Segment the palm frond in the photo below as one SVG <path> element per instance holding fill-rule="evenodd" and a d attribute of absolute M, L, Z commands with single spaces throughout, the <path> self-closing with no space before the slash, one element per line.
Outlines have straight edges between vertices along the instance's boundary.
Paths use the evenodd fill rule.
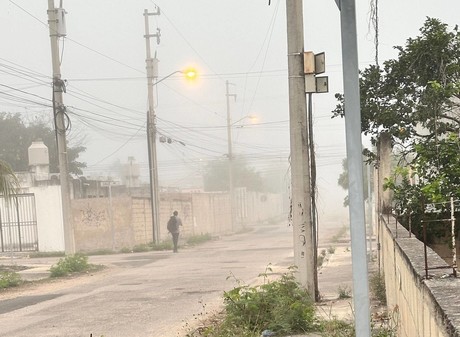
<path fill-rule="evenodd" d="M 0 195 L 2 195 L 9 199 L 11 195 L 15 194 L 20 186 L 17 178 L 9 165 L 5 162 L 0 160 Z"/>

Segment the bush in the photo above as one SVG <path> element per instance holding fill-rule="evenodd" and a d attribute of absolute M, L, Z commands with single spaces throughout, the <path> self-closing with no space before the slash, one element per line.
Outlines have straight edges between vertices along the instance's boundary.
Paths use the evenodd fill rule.
<path fill-rule="evenodd" d="M 320 254 L 317 258 L 317 268 L 321 267 L 323 264 L 325 260 L 325 256 L 321 255 Z"/>
<path fill-rule="evenodd" d="M 82 272 L 86 271 L 90 269 L 90 265 L 88 263 L 88 257 L 82 254 L 78 254 L 73 255 L 69 255 L 64 258 L 61 258 L 56 265 L 51 266 L 50 270 L 51 274 L 51 277 L 60 277 L 65 276 L 71 273 L 78 272 Z"/>
<path fill-rule="evenodd" d="M 315 310 L 313 301 L 307 291 L 296 282 L 292 271 L 285 274 L 277 281 L 267 282 L 262 285 L 252 287 L 245 285 L 241 285 L 228 292 L 224 292 L 225 315 L 218 323 L 200 330 L 202 336 L 210 336 L 228 337 L 232 336 L 251 337 L 259 336 L 263 330 L 273 330 L 279 335 L 290 333 L 313 331 L 316 327 Z"/>
<path fill-rule="evenodd" d="M 376 272 L 371 276 L 370 281 L 370 287 L 371 291 L 376 299 L 383 305 L 387 305 L 386 296 L 386 291 L 384 275 L 383 273 Z"/>
<path fill-rule="evenodd" d="M 18 286 L 21 282 L 21 278 L 19 274 L 15 272 L 7 271 L 3 272 L 0 272 L 0 289 Z"/>

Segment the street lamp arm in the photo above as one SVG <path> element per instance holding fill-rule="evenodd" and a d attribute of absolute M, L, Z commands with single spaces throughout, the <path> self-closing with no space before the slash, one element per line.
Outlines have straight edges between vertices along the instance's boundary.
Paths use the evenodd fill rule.
<path fill-rule="evenodd" d="M 154 85 L 156 85 L 161 82 L 174 75 L 175 74 L 180 73 L 184 73 L 184 71 L 180 70 L 176 70 L 178 71 L 175 71 L 164 77 L 156 81 L 155 81 Z"/>
<path fill-rule="evenodd" d="M 193 69 L 190 69 L 186 70 L 179 70 L 175 71 L 164 77 L 158 80 L 153 84 L 156 85 L 161 82 L 167 79 L 175 74 L 180 73 L 185 74 L 188 79 L 192 79 L 196 78 L 196 71 Z"/>
<path fill-rule="evenodd" d="M 234 126 L 237 123 L 243 120 L 248 118 L 251 119 L 256 119 L 257 117 L 253 115 L 247 115 L 234 122 L 230 124 L 230 126 Z"/>

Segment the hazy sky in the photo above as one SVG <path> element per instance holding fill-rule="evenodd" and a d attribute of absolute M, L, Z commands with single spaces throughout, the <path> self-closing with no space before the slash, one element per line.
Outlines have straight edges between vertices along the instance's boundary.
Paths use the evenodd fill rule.
<path fill-rule="evenodd" d="M 159 133 L 184 143 L 158 144 L 159 176 L 161 185 L 184 186 L 197 179 L 205 162 L 210 159 L 224 158 L 227 150 L 225 81 L 229 80 L 231 93 L 238 96 L 231 103 L 233 146 L 234 154 L 244 154 L 252 158 L 251 164 L 264 174 L 288 161 L 289 147 L 285 0 L 265 0 L 158 0 L 154 1 L 140 0 L 63 0 L 63 6 L 67 12 L 67 37 L 60 45 L 62 56 L 62 77 L 68 81 L 67 92 L 64 97 L 72 124 L 69 139 L 74 143 L 81 142 L 88 149 L 80 158 L 88 164 L 87 175 L 107 175 L 117 162 L 126 163 L 128 156 L 134 156 L 140 165 L 143 179 L 147 181 L 147 151 L 145 131 L 147 103 L 147 89 L 145 75 L 144 9 L 152 11 L 159 5 L 162 15 L 150 18 L 151 33 L 161 28 L 161 40 L 159 46 L 152 39 L 152 53 L 158 52 L 160 78 L 192 65 L 199 71 L 199 79 L 193 83 L 186 82 L 180 75 L 175 75 L 158 84 L 155 94 Z M 9 86 L 0 88 L 0 112 L 21 112 L 29 121 L 38 118 L 51 119 L 50 101 L 51 64 L 49 35 L 47 24 L 47 0 L 1 0 L 0 5 L 0 84 Z M 340 208 L 344 193 L 336 186 L 345 152 L 344 120 L 330 120 L 331 111 L 336 105 L 334 94 L 342 91 L 340 24 L 339 12 L 334 0 L 304 1 L 305 50 L 326 53 L 326 73 L 329 77 L 329 93 L 314 95 L 314 128 L 318 167 L 319 200 L 321 209 Z M 407 37 L 415 37 L 427 16 L 438 18 L 452 26 L 459 22 L 460 4 L 459 0 L 403 0 L 379 1 L 380 61 L 397 56 L 392 46 L 404 44 Z M 357 0 L 359 59 L 361 69 L 374 62 L 373 32 L 369 24 L 370 1 Z M 258 115 L 258 120 L 254 126 L 246 119 L 236 122 L 248 115 Z"/>

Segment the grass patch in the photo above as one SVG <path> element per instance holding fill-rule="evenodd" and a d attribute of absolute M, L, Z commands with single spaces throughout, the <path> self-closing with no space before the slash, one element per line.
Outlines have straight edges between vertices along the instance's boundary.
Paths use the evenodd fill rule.
<path fill-rule="evenodd" d="M 353 324 L 341 320 L 335 319 L 325 320 L 321 321 L 320 331 L 324 336 L 333 337 L 355 337 L 355 329 Z"/>
<path fill-rule="evenodd" d="M 0 274 L 0 289 L 2 289 L 19 286 L 22 282 L 21 278 L 19 274 L 13 271 L 1 271 Z"/>
<path fill-rule="evenodd" d="M 329 254 L 334 254 L 336 249 L 335 247 L 331 246 L 330 246 L 327 251 Z"/>
<path fill-rule="evenodd" d="M 317 268 L 321 267 L 325 261 L 325 257 L 326 256 L 320 255 L 318 256 L 317 257 Z"/>
<path fill-rule="evenodd" d="M 63 257 L 65 256 L 65 252 L 59 251 L 61 252 L 33 252 L 29 254 L 29 258 L 37 258 L 54 257 Z"/>
<path fill-rule="evenodd" d="M 351 298 L 351 291 L 350 287 L 341 285 L 341 286 L 338 287 L 338 299 L 346 299 Z"/>
<path fill-rule="evenodd" d="M 146 252 L 152 250 L 152 246 L 148 244 L 141 244 L 137 245 L 132 248 L 132 252 Z"/>
<path fill-rule="evenodd" d="M 196 235 L 189 237 L 186 242 L 187 244 L 192 246 L 196 245 L 212 240 L 212 236 L 210 234 L 206 233 L 207 234 Z"/>
<path fill-rule="evenodd" d="M 157 251 L 168 250 L 172 250 L 173 248 L 172 240 L 166 240 L 168 241 L 163 241 L 157 244 L 151 244 L 152 250 Z"/>
<path fill-rule="evenodd" d="M 375 272 L 371 277 L 369 281 L 370 285 L 370 289 L 375 298 L 376 299 L 383 305 L 387 305 L 386 295 L 386 291 L 384 275 L 383 273 Z"/>
<path fill-rule="evenodd" d="M 50 277 L 63 277 L 73 273 L 79 273 L 97 269 L 97 266 L 92 265 L 88 263 L 88 257 L 82 254 L 78 253 L 74 255 L 69 255 L 64 258 L 60 259 L 57 264 L 51 266 L 50 271 L 51 273 Z"/>
<path fill-rule="evenodd" d="M 100 255 L 109 255 L 116 254 L 116 252 L 115 252 L 110 249 L 100 249 L 98 250 L 90 251 L 85 253 L 85 255 L 89 256 Z"/>

